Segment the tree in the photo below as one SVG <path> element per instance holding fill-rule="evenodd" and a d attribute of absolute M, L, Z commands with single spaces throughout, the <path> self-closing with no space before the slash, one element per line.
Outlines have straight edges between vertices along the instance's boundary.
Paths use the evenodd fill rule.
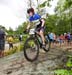
<path fill-rule="evenodd" d="M 13 29 L 10 27 L 9 26 L 9 30 L 7 30 L 8 35 L 13 35 L 14 33 Z"/>
<path fill-rule="evenodd" d="M 16 35 L 17 34 L 23 33 L 24 29 L 25 31 L 28 23 L 24 22 L 23 24 L 18 26 L 18 29 L 17 27 L 15 33 L 16 31 Z"/>
<path fill-rule="evenodd" d="M 72 27 L 71 20 L 72 15 L 71 17 L 72 13 L 72 7 L 71 9 L 72 5 L 72 0 L 59 0 L 58 4 L 55 10 L 55 11 L 57 15 L 57 16 L 61 17 L 57 20 L 59 20 L 57 30 L 58 28 L 58 31 L 62 33 L 67 32 L 71 32 Z"/>
<path fill-rule="evenodd" d="M 53 1 L 51 0 L 46 0 L 42 3 L 38 3 L 39 0 L 37 0 L 37 4 L 38 14 L 39 12 L 41 15 L 42 11 L 40 10 L 46 6 L 48 6 L 49 8 L 50 4 L 50 1 Z"/>
<path fill-rule="evenodd" d="M 70 8 L 71 6 L 72 8 L 72 0 L 65 0 L 65 2 L 63 6 L 64 6 L 64 10 L 66 10 Z"/>
<path fill-rule="evenodd" d="M 47 19 L 46 20 L 46 25 L 45 23 L 46 27 L 46 32 L 45 30 L 46 34 L 49 32 L 55 32 L 56 34 L 57 29 L 56 31 L 56 27 L 57 19 L 58 19 L 57 15 L 49 15 Z"/>
<path fill-rule="evenodd" d="M 70 19 L 71 12 L 69 16 L 69 13 L 65 12 L 66 11 L 62 9 L 64 9 L 64 4 L 66 0 L 64 1 L 59 0 L 58 4 L 56 8 L 56 14 L 52 15 L 48 15 L 48 18 L 46 18 L 46 27 L 45 31 L 46 29 L 46 34 L 49 32 L 55 32 L 57 34 L 63 34 L 65 32 L 69 32 L 71 28 L 70 24 L 72 24 L 71 17 Z M 16 33 L 19 34 L 21 33 L 26 29 L 28 22 L 26 23 L 25 21 L 23 24 L 19 26 L 16 30 Z M 40 9 L 46 6 L 46 5 L 50 6 L 48 3 L 52 0 L 47 0 L 45 1 L 41 4 L 38 4 L 38 10 L 42 10 Z M 37 4 L 38 2 L 38 0 L 37 0 Z M 32 0 L 31 3 L 32 5 Z"/>

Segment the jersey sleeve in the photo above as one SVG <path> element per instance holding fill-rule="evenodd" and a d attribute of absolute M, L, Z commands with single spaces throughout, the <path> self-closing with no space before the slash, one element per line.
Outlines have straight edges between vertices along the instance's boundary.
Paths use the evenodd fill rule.
<path fill-rule="evenodd" d="M 41 17 L 38 13 L 37 15 L 37 18 L 40 19 L 41 19 Z"/>

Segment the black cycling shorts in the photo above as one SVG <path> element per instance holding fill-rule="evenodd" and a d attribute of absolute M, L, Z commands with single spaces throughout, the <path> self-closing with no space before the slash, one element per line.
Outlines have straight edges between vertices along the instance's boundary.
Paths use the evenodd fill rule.
<path fill-rule="evenodd" d="M 38 26 L 37 24 L 36 31 L 40 32 L 41 29 L 44 33 L 45 27 L 46 26 L 42 27 L 41 25 L 43 24 L 41 22 Z"/>

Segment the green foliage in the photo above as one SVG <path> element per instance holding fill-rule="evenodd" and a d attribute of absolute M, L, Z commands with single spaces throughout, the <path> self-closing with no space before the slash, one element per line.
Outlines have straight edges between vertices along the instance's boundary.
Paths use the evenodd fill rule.
<path fill-rule="evenodd" d="M 67 67 L 72 67 L 72 56 L 69 56 L 68 62 L 66 64 Z"/>
<path fill-rule="evenodd" d="M 66 65 L 69 67 L 72 67 L 72 59 L 69 59 L 69 60 Z"/>
<path fill-rule="evenodd" d="M 65 10 L 71 7 L 72 5 L 72 0 L 65 0 L 64 6 L 63 4 L 64 10 Z"/>
<path fill-rule="evenodd" d="M 66 32 L 69 32 L 70 31 L 70 27 L 69 20 L 67 16 L 63 14 L 62 17 L 63 18 L 56 16 L 58 15 L 49 15 L 47 19 L 46 20 L 46 25 L 45 23 L 46 27 L 46 33 L 51 32 L 55 32 L 57 34 L 62 34 Z"/>
<path fill-rule="evenodd" d="M 38 12 L 40 15 L 42 13 L 40 9 L 46 7 L 44 6 L 48 6 L 48 7 L 52 5 L 50 5 L 50 1 L 53 1 L 51 0 L 46 0 L 42 3 L 38 3 L 38 0 L 37 0 L 37 4 L 38 8 L 37 6 Z"/>
<path fill-rule="evenodd" d="M 59 0 L 58 3 L 57 8 L 56 6 L 55 11 L 63 12 L 68 9 L 68 11 L 70 7 L 71 9 L 72 5 L 72 0 L 66 0 L 62 1 L 64 0 Z"/>
<path fill-rule="evenodd" d="M 8 50 L 4 52 L 5 57 L 6 56 L 11 55 L 15 53 L 19 52 L 23 50 L 23 44 L 20 44 L 22 45 L 14 46 L 13 49 Z"/>
<path fill-rule="evenodd" d="M 45 6 L 47 2 L 48 1 L 46 1 L 38 6 L 41 8 L 45 7 Z"/>
<path fill-rule="evenodd" d="M 56 8 L 57 8 L 56 11 L 60 11 L 60 13 L 58 12 L 58 13 L 56 13 L 55 15 L 48 15 L 48 18 L 46 18 L 46 24 L 45 24 L 46 25 L 46 32 L 45 32 L 47 34 L 48 32 L 55 32 L 56 34 L 62 34 L 66 32 L 68 32 L 71 31 L 72 28 L 71 28 L 71 25 L 72 25 L 72 17 L 71 17 L 71 11 L 70 14 L 69 13 L 66 13 L 67 14 L 63 13 L 64 10 L 63 9 L 65 9 L 65 10 L 72 6 L 72 0 L 65 0 L 64 3 L 60 0 L 59 1 L 58 4 Z M 25 22 L 23 24 L 18 26 L 18 28 L 14 32 L 12 28 L 9 28 L 9 30 L 7 30 L 7 32 L 9 35 L 19 35 L 20 33 L 23 33 L 23 31 L 25 30 L 28 24 L 28 22 L 27 23 Z M 47 0 L 43 2 L 42 4 L 39 4 L 38 8 L 40 8 L 40 9 L 42 8 L 45 7 L 46 3 L 49 6 L 51 0 Z M 65 6 L 67 6 L 67 8 Z M 62 14 L 60 15 L 60 13 Z M 37 0 L 38 1 L 38 0 Z M 63 14 L 62 13 L 63 13 Z"/>
<path fill-rule="evenodd" d="M 72 69 L 59 69 L 54 71 L 56 75 L 72 75 Z M 66 67 L 71 68 L 72 66 L 72 56 L 69 55 L 69 58 L 67 64 L 66 62 Z"/>
<path fill-rule="evenodd" d="M 13 35 L 14 32 L 12 28 L 10 26 L 9 30 L 7 30 L 8 35 Z"/>
<path fill-rule="evenodd" d="M 45 27 L 46 25 L 45 33 L 47 34 L 49 32 L 55 32 L 57 34 L 62 34 L 66 32 L 69 32 L 71 28 L 70 27 L 70 20 L 68 15 L 67 17 L 64 13 L 62 16 L 63 17 L 60 17 L 56 15 L 48 15 L 48 17 L 45 21 Z M 15 32 L 15 34 L 18 34 L 23 33 L 23 32 L 26 28 L 28 24 L 29 23 L 24 23 L 18 27 Z"/>
<path fill-rule="evenodd" d="M 13 43 L 15 43 L 19 42 L 19 39 L 17 38 L 15 38 Z"/>
<path fill-rule="evenodd" d="M 72 75 L 72 70 L 68 70 L 60 69 L 62 70 L 57 70 L 55 71 L 55 75 Z"/>
<path fill-rule="evenodd" d="M 56 30 L 58 35 L 59 34 L 66 32 L 71 32 L 72 30 L 72 20 L 71 22 L 72 18 L 71 13 L 72 15 L 71 11 L 72 12 L 71 8 L 72 4 L 72 0 L 66 0 L 62 1 L 64 0 L 59 0 L 57 7 L 55 9 L 57 16 L 59 17 L 58 20 L 56 29 L 58 30 Z"/>
<path fill-rule="evenodd" d="M 51 0 L 47 0 L 45 1 L 41 4 L 37 6 L 41 8 L 42 8 L 46 6 L 46 5 L 49 6 L 50 6 L 50 1 L 53 1 Z"/>
<path fill-rule="evenodd" d="M 23 32 L 26 28 L 28 23 L 24 22 L 21 26 L 20 24 L 16 30 L 16 34 L 18 34 L 23 33 Z"/>
<path fill-rule="evenodd" d="M 13 49 L 9 50 L 8 50 L 5 52 L 4 53 L 5 57 L 6 56 L 13 54 L 17 52 L 18 48 L 15 46 Z"/>
<path fill-rule="evenodd" d="M 67 70 L 62 69 L 60 70 L 56 70 L 55 73 L 57 75 L 68 75 L 67 72 Z"/>
<path fill-rule="evenodd" d="M 49 16 L 46 20 L 46 25 L 45 23 L 46 27 L 46 32 L 51 32 L 55 31 L 56 23 L 55 25 L 56 21 L 56 18 L 55 20 L 56 16 L 54 15 Z"/>
<path fill-rule="evenodd" d="M 23 39 L 24 43 L 25 42 L 28 36 L 28 34 L 24 34 Z"/>

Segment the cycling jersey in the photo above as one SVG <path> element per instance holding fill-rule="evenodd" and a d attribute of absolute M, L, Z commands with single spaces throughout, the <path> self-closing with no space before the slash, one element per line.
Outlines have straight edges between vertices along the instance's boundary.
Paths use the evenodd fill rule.
<path fill-rule="evenodd" d="M 29 19 L 30 21 L 31 22 L 36 20 L 40 20 L 41 18 L 42 17 L 38 14 L 34 14 L 32 17 L 31 15 Z"/>
<path fill-rule="evenodd" d="M 40 21 L 41 17 L 39 14 L 35 14 L 32 16 L 30 16 L 29 21 L 33 23 L 34 26 L 36 26 L 36 30 L 39 31 L 41 30 L 44 31 L 44 27 L 41 27 L 42 23 L 41 19 Z"/>
<path fill-rule="evenodd" d="M 35 24 L 35 26 L 40 24 L 41 23 L 40 18 L 41 20 L 41 16 L 39 14 L 35 14 L 32 16 L 30 16 L 29 21 L 33 23 L 34 26 Z"/>

